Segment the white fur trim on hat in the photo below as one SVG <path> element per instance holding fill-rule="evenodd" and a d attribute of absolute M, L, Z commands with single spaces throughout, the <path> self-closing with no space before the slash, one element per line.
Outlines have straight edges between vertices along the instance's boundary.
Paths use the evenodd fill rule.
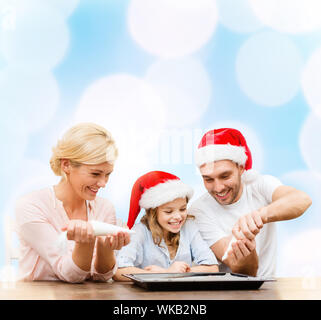
<path fill-rule="evenodd" d="M 213 144 L 215 145 L 210 145 L 203 147 L 197 149 L 195 155 L 195 162 L 198 167 L 202 166 L 203 164 L 210 163 L 215 161 L 224 160 L 231 160 L 240 165 L 245 165 L 247 158 L 247 156 L 245 152 L 245 148 L 241 146 L 236 146 L 228 144 Z"/>
<path fill-rule="evenodd" d="M 154 208 L 166 203 L 174 200 L 178 198 L 183 198 L 187 197 L 189 200 L 193 195 L 193 189 L 185 184 L 180 180 L 169 180 L 163 183 L 159 183 L 159 184 L 155 186 L 150 188 L 143 193 L 139 202 L 140 207 L 147 209 Z"/>

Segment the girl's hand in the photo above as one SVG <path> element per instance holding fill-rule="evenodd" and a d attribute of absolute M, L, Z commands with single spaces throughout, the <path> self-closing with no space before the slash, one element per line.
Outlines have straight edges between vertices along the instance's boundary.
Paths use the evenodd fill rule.
<path fill-rule="evenodd" d="M 94 232 L 91 224 L 86 221 L 74 219 L 75 220 L 69 220 L 67 227 L 62 228 L 62 231 L 67 231 L 67 239 L 69 240 L 73 240 L 78 243 L 87 244 L 93 243 L 95 240 Z"/>
<path fill-rule="evenodd" d="M 124 232 L 117 232 L 116 234 L 112 235 L 108 235 L 104 237 L 98 237 L 98 241 L 107 249 L 112 250 L 120 250 L 122 247 L 127 245 L 130 241 L 130 237 L 128 233 Z"/>
<path fill-rule="evenodd" d="M 153 273 L 166 273 L 167 270 L 158 266 L 154 265 L 149 265 L 151 266 L 147 266 L 143 269 L 145 270 Z"/>
<path fill-rule="evenodd" d="M 186 263 L 182 261 L 176 261 L 166 270 L 169 272 L 176 273 L 180 273 L 189 272 L 190 270 L 190 266 Z"/>

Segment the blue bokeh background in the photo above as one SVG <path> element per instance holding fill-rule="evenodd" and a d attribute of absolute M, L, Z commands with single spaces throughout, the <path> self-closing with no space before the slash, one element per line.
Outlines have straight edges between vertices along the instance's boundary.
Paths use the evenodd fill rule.
<path fill-rule="evenodd" d="M 193 12 L 201 12 L 193 21 L 211 19 L 199 7 L 208 12 L 214 7 L 216 11 L 212 18 L 216 20 L 209 37 L 194 49 L 172 56 L 167 56 L 151 52 L 141 45 L 142 40 L 148 48 L 148 37 L 137 39 L 129 23 L 130 7 L 134 8 L 145 1 L 114 0 L 44 1 L 40 11 L 37 0 L 15 1 L 4 1 L 0 8 L 0 104 L 1 180 L 0 209 L 2 214 L 14 217 L 14 202 L 19 195 L 58 181 L 50 171 L 49 162 L 51 148 L 64 131 L 72 124 L 78 122 L 79 118 L 75 117 L 88 88 L 94 86 L 101 79 L 112 79 L 116 75 L 126 75 L 148 83 L 150 67 L 159 62 L 179 64 L 185 59 L 200 64 L 206 81 L 210 84 L 209 100 L 205 107 L 198 108 L 197 103 L 202 97 L 202 90 L 195 92 L 189 97 L 188 84 L 180 88 L 180 83 L 169 82 L 170 86 L 184 91 L 179 93 L 193 99 L 194 105 L 188 104 L 182 113 L 167 106 L 165 100 L 166 115 L 150 153 L 160 152 L 160 142 L 163 136 L 170 132 L 171 139 L 184 130 L 188 131 L 192 148 L 196 148 L 200 135 L 217 124 L 237 125 L 248 139 L 254 159 L 259 159 L 253 166 L 263 173 L 271 174 L 281 179 L 284 184 L 288 184 L 309 193 L 314 203 L 303 216 L 295 220 L 278 224 L 279 235 L 278 276 L 320 275 L 321 257 L 320 251 L 314 242 L 321 236 L 321 226 L 319 192 L 321 154 L 319 139 L 321 132 L 320 106 L 309 101 L 307 87 L 318 92 L 318 85 L 314 79 L 302 76 L 308 66 L 309 60 L 321 45 L 321 26 L 317 25 L 308 30 L 288 32 L 263 21 L 253 23 L 254 27 L 244 32 L 245 22 L 250 22 L 246 17 L 254 17 L 253 1 L 239 0 L 203 1 L 177 1 L 176 6 L 165 0 L 167 10 L 173 9 L 177 16 L 186 9 L 186 3 L 192 6 L 187 17 L 193 17 Z M 202 182 L 193 162 L 180 160 L 163 161 L 158 157 L 152 159 L 146 154 L 147 167 L 136 166 L 128 155 L 115 170 L 106 189 L 101 195 L 109 198 L 114 203 L 118 217 L 126 222 L 131 186 L 135 177 L 151 169 L 164 170 L 174 173 L 193 186 L 197 196 L 205 192 Z M 41 25 L 37 24 L 37 17 L 43 13 L 47 10 L 63 17 L 65 28 L 57 29 L 57 38 L 52 37 L 52 52 L 61 45 L 59 38 L 59 29 L 67 32 L 68 44 L 58 50 L 62 57 L 46 64 L 46 59 L 40 55 L 45 44 L 36 38 Z M 291 44 L 292 51 L 286 52 L 272 48 L 262 51 L 258 42 L 256 47 L 245 55 L 250 59 L 243 63 L 260 65 L 256 73 L 238 73 L 238 58 L 248 42 L 255 37 L 266 34 L 280 38 Z M 88 120 L 93 112 L 111 132 L 114 125 L 125 130 L 128 120 L 125 109 L 141 107 L 133 102 L 132 106 L 117 104 L 98 112 L 94 101 L 87 106 Z M 18 42 L 25 39 L 26 23 L 35 39 L 32 49 L 35 57 L 44 58 L 45 66 L 30 61 L 18 52 Z M 49 76 L 55 80 L 57 96 L 48 96 L 48 104 L 54 97 L 58 101 L 50 109 L 47 103 L 40 100 L 40 106 L 34 109 L 32 100 L 46 90 L 41 79 Z M 271 106 L 264 105 L 264 96 L 254 100 L 251 92 L 266 91 L 270 98 L 284 92 L 282 84 L 293 83 L 298 87 L 284 100 Z M 29 79 L 29 74 L 39 74 L 41 80 L 34 83 L 35 94 L 31 97 L 22 88 L 26 82 L 19 82 L 23 73 Z M 291 62 L 290 66 L 299 70 L 299 77 L 294 80 L 289 69 L 273 69 L 273 63 L 278 64 L 278 55 Z M 140 10 L 140 16 L 132 10 L 132 18 L 147 22 L 145 27 L 146 33 L 155 30 L 149 25 L 159 21 L 143 18 L 151 12 Z M 0 266 L 5 266 L 5 242 L 4 233 L 1 243 Z M 144 126 L 144 120 L 137 111 L 137 120 L 134 116 L 129 120 L 139 128 Z M 152 73 L 154 83 L 161 79 L 172 79 L 172 74 Z M 273 52 L 272 72 L 267 74 L 265 64 Z M 27 22 L 20 23 L 26 14 L 34 14 L 34 25 Z M 161 16 L 164 11 L 158 9 L 162 0 L 149 2 Z M 197 42 L 197 35 L 184 34 L 186 41 Z M 305 12 L 288 6 L 288 15 L 290 20 L 292 12 Z M 188 69 L 185 73 L 179 79 L 192 79 L 194 74 L 188 74 Z M 190 112 L 199 114 L 194 120 L 186 120 Z M 108 90 L 100 96 L 108 103 Z M 122 116 L 113 121 L 113 114 L 119 111 Z M 253 91 L 247 92 L 241 82 L 246 84 Z M 207 26 L 199 22 L 200 32 Z M 141 143 L 137 155 L 145 148 Z M 5 227 L 4 222 L 0 220 L 2 231 Z M 303 16 L 308 22 L 314 18 Z M 280 86 L 272 87 L 280 79 Z M 44 35 L 47 28 L 43 25 Z M 301 1 L 302 6 L 309 5 Z M 163 22 L 166 26 L 166 15 Z"/>

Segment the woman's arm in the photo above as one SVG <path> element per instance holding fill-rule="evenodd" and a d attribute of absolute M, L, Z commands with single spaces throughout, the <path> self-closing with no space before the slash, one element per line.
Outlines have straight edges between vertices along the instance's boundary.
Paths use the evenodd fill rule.
<path fill-rule="evenodd" d="M 59 279 L 66 282 L 75 283 L 83 282 L 89 274 L 90 267 L 89 267 L 91 259 L 91 252 L 90 252 L 84 256 L 89 257 L 89 261 L 83 260 L 84 252 L 88 250 L 82 245 L 75 245 L 74 249 L 72 254 L 67 254 L 63 255 L 61 254 L 57 244 L 58 243 L 59 235 L 52 225 L 47 222 L 39 220 L 25 223 L 19 227 L 19 237 L 24 240 L 26 244 L 36 252 L 41 258 L 45 260 L 57 277 Z M 46 266 L 38 266 L 35 261 L 35 265 L 31 264 L 25 264 L 27 265 L 22 267 L 26 270 L 29 268 L 43 268 L 40 273 L 42 277 L 46 277 L 46 270 L 50 268 Z M 44 280 L 45 278 L 33 278 L 29 280 Z"/>
<path fill-rule="evenodd" d="M 119 232 L 115 235 L 112 235 L 104 237 L 97 237 L 96 250 L 95 268 L 97 272 L 102 274 L 106 273 L 111 270 L 112 270 L 116 263 L 115 255 L 113 250 L 120 250 L 124 246 L 125 246 L 130 242 L 130 238 L 128 233 L 123 232 Z"/>
<path fill-rule="evenodd" d="M 67 236 L 68 240 L 74 240 L 75 244 L 72 255 L 72 258 L 75 264 L 81 269 L 87 272 L 90 272 L 95 242 L 95 238 L 93 229 L 90 223 L 82 220 L 73 219 L 68 221 L 67 227 L 62 229 L 67 231 Z"/>
<path fill-rule="evenodd" d="M 89 272 L 91 268 L 91 264 L 92 260 L 94 247 L 95 243 L 93 242 L 91 243 L 75 243 L 75 245 L 74 249 L 72 253 L 72 258 L 75 264 L 82 270 Z"/>
<path fill-rule="evenodd" d="M 116 263 L 116 259 L 115 257 L 114 250 L 107 248 L 97 239 L 96 246 L 96 250 L 95 269 L 97 273 L 104 274 L 108 272 L 113 269 Z"/>
<path fill-rule="evenodd" d="M 130 238 L 128 233 L 119 233 L 116 235 L 109 235 L 108 237 L 100 236 L 96 238 L 96 248 L 95 248 L 91 274 L 93 280 L 106 282 L 113 277 L 117 269 L 118 265 L 116 257 L 116 252 L 113 250 L 119 250 L 130 242 Z M 117 220 L 116 215 L 115 209 L 113 205 L 110 201 L 106 199 L 98 198 L 97 201 L 96 214 L 97 212 L 96 220 L 104 222 L 110 224 L 114 225 L 118 225 Z M 124 225 L 119 225 L 119 226 L 123 227 L 127 227 Z"/>

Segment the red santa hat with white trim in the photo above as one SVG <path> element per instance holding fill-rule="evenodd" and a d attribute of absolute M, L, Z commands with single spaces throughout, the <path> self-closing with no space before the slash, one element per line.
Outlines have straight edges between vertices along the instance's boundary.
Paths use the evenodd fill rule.
<path fill-rule="evenodd" d="M 209 163 L 221 160 L 230 160 L 240 165 L 244 166 L 245 170 L 242 175 L 242 181 L 246 183 L 252 183 L 259 175 L 257 171 L 252 169 L 252 156 L 245 139 L 241 132 L 232 128 L 221 128 L 211 130 L 204 134 L 195 153 L 195 160 L 196 164 L 199 168 L 203 165 Z"/>
<path fill-rule="evenodd" d="M 157 171 L 151 171 L 140 177 L 137 180 L 133 186 L 131 194 L 129 214 L 128 219 L 127 226 L 131 229 L 142 207 L 145 209 L 155 208 L 161 205 L 179 198 L 191 198 L 193 194 L 193 189 L 185 184 L 176 176 L 167 172 Z"/>

